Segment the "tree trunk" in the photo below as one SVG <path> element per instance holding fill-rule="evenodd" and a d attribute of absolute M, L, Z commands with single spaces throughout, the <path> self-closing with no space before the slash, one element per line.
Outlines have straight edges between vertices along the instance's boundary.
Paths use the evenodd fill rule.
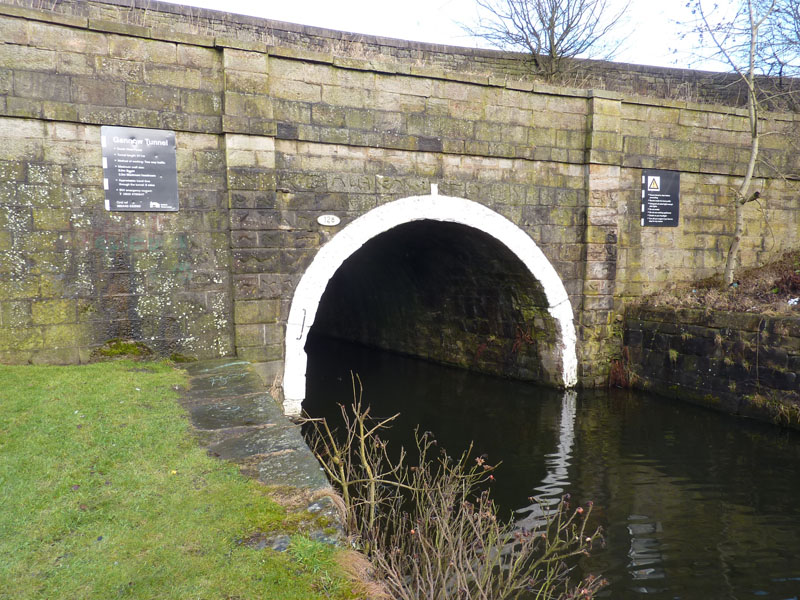
<path fill-rule="evenodd" d="M 743 232 L 744 220 L 744 207 L 748 201 L 748 194 L 759 152 L 758 100 L 755 82 L 755 57 L 757 36 L 759 23 L 754 22 L 752 6 L 748 2 L 750 25 L 749 67 L 746 76 L 743 77 L 748 88 L 748 112 L 750 136 L 751 141 L 750 154 L 745 176 L 736 192 L 735 200 L 735 224 L 732 242 L 728 252 L 723 280 L 726 285 L 732 285 L 739 260 L 740 243 Z"/>
<path fill-rule="evenodd" d="M 743 231 L 744 217 L 744 205 L 737 196 L 735 203 L 735 225 L 732 242 L 728 252 L 724 273 L 724 284 L 730 285 L 734 282 L 734 277 L 738 264 L 740 248 L 740 242 Z"/>
<path fill-rule="evenodd" d="M 739 262 L 740 244 L 744 226 L 744 211 L 746 203 L 758 196 L 758 193 L 752 198 L 747 198 L 759 151 L 759 138 L 757 118 L 757 112 L 755 104 L 754 89 L 750 95 L 751 131 L 751 144 L 749 161 L 745 177 L 736 192 L 734 201 L 735 207 L 735 223 L 732 241 L 728 252 L 723 280 L 726 285 L 731 285 L 734 280 L 736 270 Z"/>

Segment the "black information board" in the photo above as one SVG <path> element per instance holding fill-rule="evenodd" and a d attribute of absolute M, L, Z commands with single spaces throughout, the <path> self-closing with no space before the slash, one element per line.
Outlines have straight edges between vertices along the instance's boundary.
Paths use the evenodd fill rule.
<path fill-rule="evenodd" d="M 680 173 L 675 171 L 657 170 L 643 170 L 642 185 L 641 226 L 678 227 L 679 221 Z"/>
<path fill-rule="evenodd" d="M 106 211 L 178 211 L 178 196 L 175 136 L 173 131 L 123 127 L 101 126 L 101 140 Z"/>

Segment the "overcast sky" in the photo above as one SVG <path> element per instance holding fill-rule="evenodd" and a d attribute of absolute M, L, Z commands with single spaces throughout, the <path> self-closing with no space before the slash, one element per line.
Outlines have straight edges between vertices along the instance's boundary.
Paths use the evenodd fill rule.
<path fill-rule="evenodd" d="M 402 39 L 462 46 L 486 45 L 465 35 L 458 23 L 474 23 L 476 14 L 474 0 L 223 0 L 166 0 L 173 3 L 196 6 L 326 28 Z M 677 64 L 671 50 L 682 46 L 678 38 L 679 28 L 673 21 L 685 15 L 686 0 L 632 0 L 620 32 L 628 37 L 624 48 L 617 53 L 616 61 L 663 66 L 688 66 L 688 58 L 680 55 Z M 625 0 L 611 0 L 623 4 Z"/>

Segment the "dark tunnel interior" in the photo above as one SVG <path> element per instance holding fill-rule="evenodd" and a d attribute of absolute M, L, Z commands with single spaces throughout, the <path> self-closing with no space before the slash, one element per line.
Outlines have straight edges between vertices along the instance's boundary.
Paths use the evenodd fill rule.
<path fill-rule="evenodd" d="M 542 356 L 551 353 L 556 341 L 555 325 L 547 310 L 547 303 L 541 286 L 524 265 L 504 244 L 480 230 L 454 223 L 422 220 L 398 226 L 370 240 L 346 260 L 330 281 L 322 297 L 312 330 L 312 336 L 328 336 L 472 370 L 514 378 L 559 384 L 543 365 Z"/>

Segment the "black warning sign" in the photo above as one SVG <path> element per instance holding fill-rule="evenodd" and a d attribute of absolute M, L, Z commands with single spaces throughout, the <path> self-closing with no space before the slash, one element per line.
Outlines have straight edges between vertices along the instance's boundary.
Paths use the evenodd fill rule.
<path fill-rule="evenodd" d="M 679 221 L 680 172 L 657 170 L 643 170 L 642 181 L 641 226 L 672 227 L 678 227 Z"/>
<path fill-rule="evenodd" d="M 175 135 L 173 131 L 123 127 L 103 126 L 101 130 L 101 140 L 105 197 L 105 209 L 112 211 L 178 211 L 178 196 Z"/>

